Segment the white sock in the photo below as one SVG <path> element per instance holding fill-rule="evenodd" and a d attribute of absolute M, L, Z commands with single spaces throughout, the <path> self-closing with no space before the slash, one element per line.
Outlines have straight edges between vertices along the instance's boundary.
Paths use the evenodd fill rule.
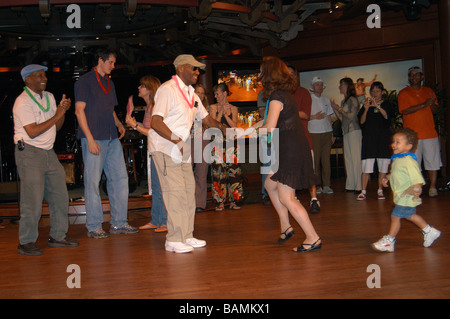
<path fill-rule="evenodd" d="M 394 242 L 395 241 L 395 237 L 393 237 L 389 235 L 387 235 L 387 238 L 392 242 Z"/>
<path fill-rule="evenodd" d="M 426 227 L 421 230 L 425 233 L 429 233 L 430 229 L 431 231 L 431 227 L 432 226 L 428 225 Z"/>

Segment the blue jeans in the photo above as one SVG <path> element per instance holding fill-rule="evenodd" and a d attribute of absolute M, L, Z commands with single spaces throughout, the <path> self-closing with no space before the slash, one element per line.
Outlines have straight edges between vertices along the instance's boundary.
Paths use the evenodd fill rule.
<path fill-rule="evenodd" d="M 90 154 L 87 139 L 82 137 L 81 141 L 84 166 L 85 208 L 86 206 L 86 226 L 89 232 L 101 228 L 103 221 L 103 213 L 99 187 L 103 169 L 107 179 L 107 185 L 108 197 L 110 205 L 111 221 L 111 225 L 121 227 L 127 224 L 128 202 L 128 196 L 129 192 L 128 183 L 128 176 L 122 146 L 118 138 L 110 140 L 96 140 L 101 149 L 99 155 Z"/>
<path fill-rule="evenodd" d="M 151 221 L 152 225 L 156 226 L 167 225 L 167 212 L 163 200 L 160 182 L 158 176 L 154 163 L 151 157 L 149 159 L 151 167 L 151 177 L 152 197 L 152 201 L 151 214 L 152 218 Z"/>

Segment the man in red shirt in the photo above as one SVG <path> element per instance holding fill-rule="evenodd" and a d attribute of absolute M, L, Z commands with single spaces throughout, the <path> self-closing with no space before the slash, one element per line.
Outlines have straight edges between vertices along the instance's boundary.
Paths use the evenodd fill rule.
<path fill-rule="evenodd" d="M 412 129 L 417 133 L 419 140 L 419 146 L 415 152 L 420 166 L 423 157 L 425 171 L 427 169 L 430 181 L 429 196 L 434 197 L 438 196 L 436 187 L 437 173 L 442 165 L 439 138 L 435 126 L 433 114 L 437 112 L 438 105 L 434 91 L 430 88 L 423 86 L 422 83 L 424 76 L 421 68 L 417 66 L 408 69 L 408 78 L 410 85 L 399 92 L 398 101 L 399 111 L 403 116 L 403 126 Z"/>
<path fill-rule="evenodd" d="M 294 94 L 295 99 L 296 99 L 300 117 L 304 130 L 306 136 L 309 142 L 310 147 L 312 156 L 314 156 L 312 144 L 312 140 L 308 128 L 308 121 L 310 120 L 312 100 L 310 92 L 306 89 L 298 85 L 298 86 Z M 320 203 L 317 198 L 316 186 L 314 185 L 310 190 L 311 199 L 310 206 L 310 213 L 320 213 Z M 298 74 L 297 70 L 291 65 L 287 65 L 290 72 L 292 76 L 296 79 L 297 83 L 299 83 Z"/>

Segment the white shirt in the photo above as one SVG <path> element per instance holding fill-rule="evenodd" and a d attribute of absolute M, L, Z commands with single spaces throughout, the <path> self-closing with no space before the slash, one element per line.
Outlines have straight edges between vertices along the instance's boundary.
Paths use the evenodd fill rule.
<path fill-rule="evenodd" d="M 313 119 L 308 121 L 308 131 L 311 133 L 324 133 L 332 131 L 333 129 L 330 123 L 328 116 L 334 113 L 330 100 L 326 96 L 322 95 L 319 97 L 312 93 L 311 95 L 312 99 L 311 111 L 311 115 L 314 115 L 319 112 L 324 112 L 327 116 L 322 119 Z"/>
<path fill-rule="evenodd" d="M 180 78 L 176 76 L 178 83 L 173 79 L 167 81 L 159 87 L 155 95 L 155 104 L 152 111 L 152 116 L 158 115 L 162 117 L 163 121 L 172 132 L 184 141 L 188 140 L 194 119 L 200 120 L 204 119 L 208 114 L 199 97 L 195 94 L 192 86 L 186 86 Z M 151 128 L 149 134 L 149 140 L 148 144 L 150 153 L 157 151 L 164 153 L 172 157 L 175 162 L 182 162 L 182 157 L 177 145 L 161 136 Z M 180 91 L 180 88 L 184 93 L 188 101 L 191 102 L 193 96 L 197 106 L 191 108 Z M 185 162 L 191 162 L 190 158 Z"/>
<path fill-rule="evenodd" d="M 34 138 L 29 136 L 24 128 L 24 126 L 34 123 L 38 125 L 53 117 L 56 113 L 56 108 L 57 108 L 55 99 L 52 93 L 45 91 L 42 92 L 42 97 L 30 89 L 28 89 L 29 91 L 40 104 L 45 108 L 47 107 L 47 100 L 46 95 L 48 95 L 50 104 L 50 108 L 48 112 L 42 111 L 33 99 L 24 90 L 16 99 L 13 107 L 14 129 L 14 143 L 17 144 L 19 140 L 23 139 L 25 143 L 41 149 L 49 150 L 53 148 L 54 143 L 56 136 L 56 125 L 40 135 Z"/>

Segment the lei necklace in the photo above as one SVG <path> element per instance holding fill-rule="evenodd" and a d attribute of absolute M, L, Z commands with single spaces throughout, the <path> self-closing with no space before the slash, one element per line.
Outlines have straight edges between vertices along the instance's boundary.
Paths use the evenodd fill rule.
<path fill-rule="evenodd" d="M 39 107 L 43 112 L 48 112 L 50 108 L 50 104 L 48 94 L 46 94 L 46 100 L 47 104 L 45 109 L 35 98 L 31 93 L 25 85 L 24 89 L 26 92 L 30 97 Z"/>
<path fill-rule="evenodd" d="M 180 88 L 177 77 L 176 76 L 172 76 L 172 79 L 176 82 L 178 89 L 182 95 L 184 99 L 190 108 L 193 108 L 194 104 L 194 96 L 192 96 L 192 102 L 189 102 L 185 94 L 181 88 Z"/>
<path fill-rule="evenodd" d="M 108 90 L 105 89 L 100 79 L 97 69 L 94 66 L 93 70 L 94 69 L 96 76 L 98 82 L 104 93 L 107 94 L 109 93 L 111 88 L 110 85 L 110 81 L 109 76 L 106 76 L 108 85 Z"/>

